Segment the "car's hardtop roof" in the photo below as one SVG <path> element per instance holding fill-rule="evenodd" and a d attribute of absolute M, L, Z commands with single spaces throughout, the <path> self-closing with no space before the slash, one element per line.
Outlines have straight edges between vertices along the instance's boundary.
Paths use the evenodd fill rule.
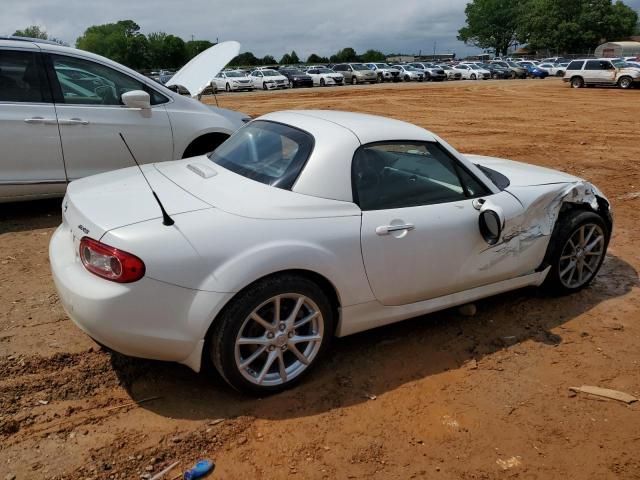
<path fill-rule="evenodd" d="M 361 144 L 365 144 L 382 141 L 436 141 L 435 135 L 427 130 L 407 122 L 380 116 L 360 113 L 326 110 L 289 110 L 270 113 L 259 118 L 269 120 L 294 126 L 303 129 L 313 135 L 315 130 L 324 128 L 327 122 L 345 128 L 345 133 L 350 132 L 358 138 Z"/>

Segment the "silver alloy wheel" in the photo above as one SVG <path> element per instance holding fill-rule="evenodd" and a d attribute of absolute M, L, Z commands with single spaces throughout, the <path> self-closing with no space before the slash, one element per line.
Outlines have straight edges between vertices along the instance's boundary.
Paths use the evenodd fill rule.
<path fill-rule="evenodd" d="M 626 89 L 631 87 L 632 83 L 632 79 L 629 77 L 624 77 L 620 79 L 619 84 L 621 88 Z"/>
<path fill-rule="evenodd" d="M 324 320 L 318 306 L 309 298 L 301 294 L 289 293 L 275 296 L 259 305 L 244 321 L 235 340 L 235 356 L 236 366 L 245 379 L 258 386 L 273 386 L 282 385 L 300 375 L 313 361 L 320 350 L 324 333 Z"/>
<path fill-rule="evenodd" d="M 559 275 L 561 283 L 568 288 L 578 288 L 592 279 L 597 270 L 605 251 L 605 236 L 601 227 L 597 224 L 589 223 L 579 227 L 570 237 L 563 248 L 559 262 Z"/>

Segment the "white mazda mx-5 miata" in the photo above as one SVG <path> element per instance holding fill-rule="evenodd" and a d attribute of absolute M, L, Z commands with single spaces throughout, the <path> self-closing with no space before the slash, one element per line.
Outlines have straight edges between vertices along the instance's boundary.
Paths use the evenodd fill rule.
<path fill-rule="evenodd" d="M 334 336 L 343 336 L 526 286 L 544 286 L 557 293 L 571 293 L 588 285 L 601 267 L 611 234 L 612 216 L 608 200 L 589 182 L 561 172 L 506 160 L 461 154 L 432 133 L 408 123 L 369 115 L 330 111 L 284 111 L 265 115 L 248 123 L 210 155 L 119 170 L 71 182 L 62 205 L 63 222 L 51 239 L 50 256 L 53 275 L 63 306 L 77 325 L 101 344 L 128 355 L 183 363 L 198 372 L 209 361 L 233 388 L 256 394 L 278 391 L 298 382 L 322 357 Z"/>

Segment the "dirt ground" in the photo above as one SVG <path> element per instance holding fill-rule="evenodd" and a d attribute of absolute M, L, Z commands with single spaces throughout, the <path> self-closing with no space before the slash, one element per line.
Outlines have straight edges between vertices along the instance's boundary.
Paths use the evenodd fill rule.
<path fill-rule="evenodd" d="M 570 386 L 591 385 L 617 389 L 640 397 L 640 304 L 638 272 L 640 265 L 640 140 L 640 90 L 592 89 L 573 90 L 556 79 L 346 87 L 270 93 L 219 95 L 219 105 L 256 115 L 284 108 L 341 109 L 387 115 L 429 128 L 462 151 L 511 158 L 567 171 L 590 179 L 610 197 L 615 213 L 615 230 L 608 257 L 593 286 L 572 297 L 548 298 L 533 290 L 523 290 L 479 302 L 477 316 L 463 317 L 454 309 L 338 340 L 329 360 L 297 389 L 265 399 L 244 398 L 223 385 L 178 365 L 134 359 L 104 352 L 71 323 L 60 305 L 50 277 L 47 251 L 49 238 L 60 219 L 59 200 L 0 206 L 0 479 L 146 479 L 177 460 L 180 465 L 165 478 L 173 478 L 199 458 L 213 458 L 218 466 L 212 478 L 236 479 L 309 478 L 345 479 L 421 478 L 434 479 L 640 479 L 640 402 L 631 405 L 569 393 Z"/>

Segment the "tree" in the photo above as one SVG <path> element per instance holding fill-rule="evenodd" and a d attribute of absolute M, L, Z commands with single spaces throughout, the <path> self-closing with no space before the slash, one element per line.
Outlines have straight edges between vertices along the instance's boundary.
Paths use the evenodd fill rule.
<path fill-rule="evenodd" d="M 185 45 L 188 59 L 189 60 L 211 47 L 215 44 L 207 40 L 190 40 L 192 41 L 187 41 Z"/>
<path fill-rule="evenodd" d="M 48 38 L 47 32 L 42 28 L 36 25 L 31 25 L 22 30 L 16 30 L 13 35 L 19 37 L 25 37 L 39 39 L 47 40 Z"/>
<path fill-rule="evenodd" d="M 356 62 L 360 61 L 359 57 L 354 49 L 350 47 L 348 47 L 339 51 L 335 54 L 330 57 L 330 61 L 334 63 L 352 62 Z"/>
<path fill-rule="evenodd" d="M 370 49 L 360 56 L 362 62 L 386 62 L 386 55 L 381 52 L 376 50 Z"/>
<path fill-rule="evenodd" d="M 285 53 L 281 59 L 279 63 L 282 65 L 286 65 L 299 64 L 300 60 L 298 56 L 295 51 L 290 52 L 292 53 Z"/>
<path fill-rule="evenodd" d="M 133 68 L 145 68 L 149 65 L 148 56 L 148 43 L 146 37 L 140 33 L 140 26 L 131 20 L 123 20 L 115 23 L 91 26 L 85 30 L 84 34 L 76 40 L 76 47 L 88 51 L 101 55 Z"/>
<path fill-rule="evenodd" d="M 329 59 L 326 57 L 322 57 L 314 53 L 307 58 L 307 59 L 306 63 L 311 64 L 324 64 L 329 63 Z"/>
<path fill-rule="evenodd" d="M 465 7 L 466 23 L 458 32 L 458 39 L 468 44 L 484 49 L 493 49 L 497 55 L 506 55 L 509 49 L 515 42 L 523 5 L 527 0 L 473 0 Z"/>
<path fill-rule="evenodd" d="M 519 38 L 522 43 L 527 43 L 532 50 L 546 50 L 567 53 L 583 53 L 593 49 L 598 45 L 606 41 L 619 40 L 633 35 L 638 19 L 638 14 L 632 9 L 619 0 L 614 3 L 610 0 L 528 0 L 526 12 L 522 17 L 519 30 Z"/>
<path fill-rule="evenodd" d="M 267 55 L 261 59 L 260 63 L 263 65 L 274 65 L 278 64 L 278 63 L 274 57 L 270 55 Z"/>
<path fill-rule="evenodd" d="M 256 66 L 261 64 L 260 60 L 251 52 L 244 52 L 235 57 L 229 64 L 235 66 Z"/>

